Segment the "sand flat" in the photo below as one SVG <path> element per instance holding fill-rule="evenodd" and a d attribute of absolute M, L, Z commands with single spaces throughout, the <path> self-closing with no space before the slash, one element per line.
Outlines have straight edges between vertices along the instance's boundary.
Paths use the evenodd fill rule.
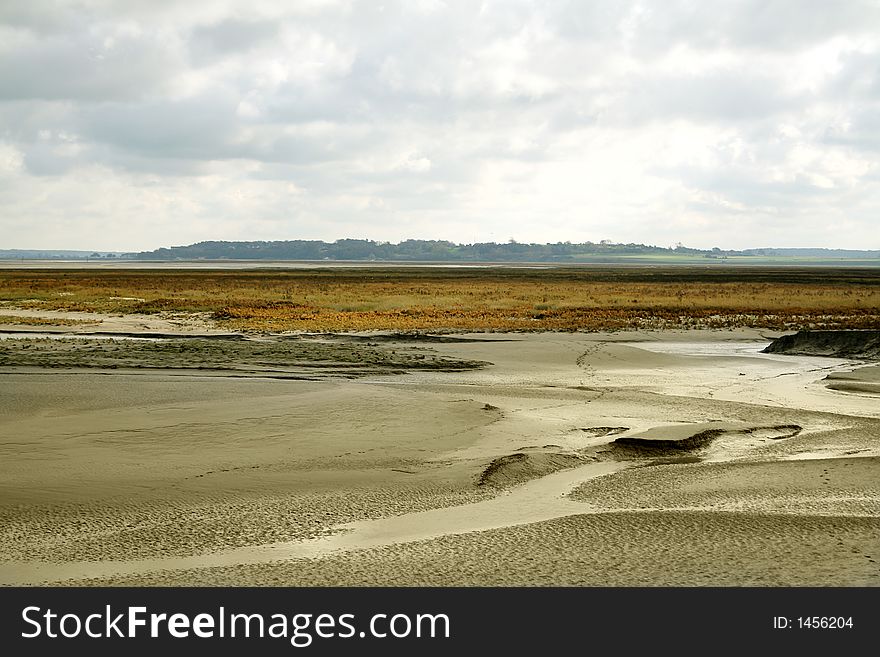
<path fill-rule="evenodd" d="M 814 357 L 757 355 L 767 337 L 749 330 L 649 334 L 541 334 L 467 335 L 468 340 L 422 344 L 426 356 L 490 362 L 492 366 L 456 371 L 364 372 L 355 379 L 297 381 L 217 376 L 175 376 L 160 372 L 27 371 L 0 369 L 0 435 L 0 584 L 35 584 L 51 581 L 155 584 L 170 583 L 450 584 L 683 583 L 744 583 L 765 580 L 775 584 L 880 583 L 879 571 L 849 556 L 837 581 L 822 566 L 797 574 L 772 556 L 838 521 L 868 562 L 876 557 L 870 531 L 880 514 L 876 472 L 880 455 L 880 410 L 871 398 L 827 389 L 823 380 L 829 371 L 846 373 L 859 365 L 850 361 L 816 362 Z M 616 438 L 670 430 L 678 436 L 723 426 L 728 433 L 688 457 L 632 453 L 615 447 Z M 694 567 L 696 555 L 649 575 L 643 566 L 653 550 L 700 550 L 703 540 L 690 529 L 697 517 L 734 543 L 716 551 L 722 563 Z M 752 540 L 756 561 L 741 578 L 722 562 L 742 532 L 737 517 L 746 525 L 792 524 L 800 529 L 789 536 L 774 530 L 768 554 L 760 558 L 760 538 Z M 609 544 L 580 546 L 598 554 L 588 577 L 581 566 L 552 574 L 550 555 L 573 549 L 588 528 L 605 524 L 622 534 Z M 493 556 L 461 573 L 443 570 L 454 548 Z M 502 487 L 482 484 L 481 474 L 495 462 L 505 468 Z M 767 427 L 800 426 L 796 436 L 779 439 Z M 404 337 L 391 337 L 387 349 L 413 349 Z M 493 560 L 514 564 L 502 575 L 491 575 Z M 643 535 L 655 520 L 659 531 L 650 542 Z M 615 556 L 612 547 L 625 539 L 629 547 Z M 520 539 L 541 537 L 526 550 Z M 837 559 L 830 537 L 825 556 Z"/>
<path fill-rule="evenodd" d="M 877 543 L 880 521 L 874 517 L 787 516 L 685 511 L 629 512 L 576 515 L 543 522 L 335 555 L 319 559 L 298 559 L 271 564 L 237 565 L 125 575 L 85 581 L 89 584 L 142 586 L 168 583 L 177 585 L 412 586 L 878 586 Z"/>

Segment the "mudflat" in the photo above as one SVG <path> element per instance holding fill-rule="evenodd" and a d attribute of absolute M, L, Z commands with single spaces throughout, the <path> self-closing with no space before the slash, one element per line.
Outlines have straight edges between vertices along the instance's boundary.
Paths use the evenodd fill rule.
<path fill-rule="evenodd" d="M 880 405 L 872 392 L 827 385 L 877 373 L 867 360 L 761 353 L 779 333 L 753 329 L 588 333 L 480 333 L 437 336 L 373 332 L 338 335 L 210 335 L 94 336 L 78 327 L 76 335 L 6 333 L 0 351 L 0 584 L 66 584 L 503 585 L 880 585 Z"/>

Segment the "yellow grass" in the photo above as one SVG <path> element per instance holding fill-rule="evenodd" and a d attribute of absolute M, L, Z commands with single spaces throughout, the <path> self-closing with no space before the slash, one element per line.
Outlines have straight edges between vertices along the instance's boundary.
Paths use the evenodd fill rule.
<path fill-rule="evenodd" d="M 880 274 L 871 270 L 713 269 L 671 267 L 648 269 L 609 268 L 530 270 L 499 269 L 455 270 L 398 268 L 272 271 L 82 270 L 0 271 L 0 301 L 21 308 L 119 313 L 206 312 L 227 328 L 252 331 L 443 330 L 607 330 L 631 328 L 716 327 L 752 326 L 779 329 L 810 328 L 880 328 Z"/>
<path fill-rule="evenodd" d="M 34 317 L 10 315 L 0 315 L 0 325 L 15 325 L 38 326 L 72 326 L 90 324 L 96 324 L 96 321 L 67 318 L 54 318 Z"/>

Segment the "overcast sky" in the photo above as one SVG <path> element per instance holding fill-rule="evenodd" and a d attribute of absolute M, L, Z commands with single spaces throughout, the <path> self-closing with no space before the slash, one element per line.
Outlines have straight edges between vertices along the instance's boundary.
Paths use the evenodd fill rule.
<path fill-rule="evenodd" d="M 473 241 L 611 241 L 702 247 L 815 246 L 880 249 L 880 4 L 876 1 L 497 1 L 200 1 L 3 0 L 0 4 L 0 248 L 143 250 L 213 239 L 243 240 L 368 238 L 395 242 L 409 238 Z"/>

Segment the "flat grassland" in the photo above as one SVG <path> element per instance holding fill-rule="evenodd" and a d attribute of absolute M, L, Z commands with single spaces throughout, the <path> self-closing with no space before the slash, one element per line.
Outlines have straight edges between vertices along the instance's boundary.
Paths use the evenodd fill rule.
<path fill-rule="evenodd" d="M 595 267 L 569 268 L 418 268 L 414 267 L 293 270 L 0 270 L 0 304 L 19 309 L 123 314 L 202 313 L 223 329 L 246 332 L 395 330 L 400 331 L 560 331 L 750 327 L 783 330 L 810 328 L 880 328 L 880 269 L 687 267 Z"/>

